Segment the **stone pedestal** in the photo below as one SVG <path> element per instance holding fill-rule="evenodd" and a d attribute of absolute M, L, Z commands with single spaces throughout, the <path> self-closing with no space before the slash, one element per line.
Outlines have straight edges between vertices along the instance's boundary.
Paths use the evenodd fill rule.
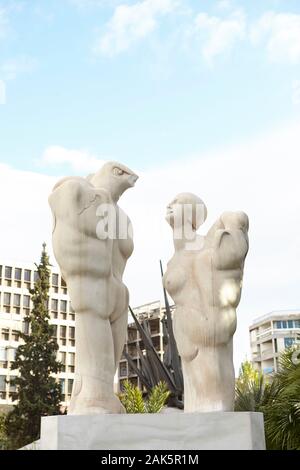
<path fill-rule="evenodd" d="M 151 414 L 116 414 L 55 416 L 42 418 L 41 429 L 41 437 L 38 448 L 42 450 L 141 450 L 222 450 L 226 449 L 235 450 L 265 450 L 265 443 L 263 417 L 261 413 L 244 412 L 240 413 L 235 412 L 188 413 L 174 412 L 173 413 Z"/>

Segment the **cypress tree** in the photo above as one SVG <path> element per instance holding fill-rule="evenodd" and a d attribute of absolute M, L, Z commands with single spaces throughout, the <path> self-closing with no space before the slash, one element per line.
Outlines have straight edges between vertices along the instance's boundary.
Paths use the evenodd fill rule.
<path fill-rule="evenodd" d="M 18 369 L 19 375 L 10 382 L 16 386 L 16 398 L 18 402 L 7 417 L 7 426 L 8 434 L 14 448 L 19 448 L 39 438 L 41 417 L 46 416 L 60 414 L 60 404 L 62 400 L 62 395 L 60 385 L 52 374 L 57 374 L 61 369 L 61 365 L 56 358 L 58 348 L 57 341 L 53 338 L 54 328 L 49 322 L 50 318 L 48 309 L 50 281 L 50 265 L 45 243 L 43 247 L 40 263 L 37 267 L 37 277 L 34 287 L 30 291 L 33 308 L 25 318 L 26 332 L 22 332 L 20 336 L 24 342 L 18 347 L 12 369 Z"/>

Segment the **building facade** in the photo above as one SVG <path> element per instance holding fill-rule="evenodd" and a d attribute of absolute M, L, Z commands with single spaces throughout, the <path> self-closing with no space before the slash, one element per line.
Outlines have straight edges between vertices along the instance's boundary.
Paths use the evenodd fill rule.
<path fill-rule="evenodd" d="M 24 320 L 27 313 L 32 308 L 29 289 L 34 287 L 34 283 L 37 278 L 37 270 L 35 264 L 21 264 L 3 263 L 0 267 L 0 408 L 12 406 L 15 395 L 15 389 L 10 383 L 10 378 L 17 374 L 17 370 L 11 370 L 11 366 L 14 360 L 16 350 L 20 343 L 19 331 L 26 332 L 27 325 Z M 62 370 L 57 376 L 61 384 L 64 400 L 62 404 L 66 407 L 70 399 L 74 377 L 75 359 L 75 313 L 72 309 L 69 299 L 66 285 L 57 268 L 52 268 L 51 272 L 49 302 L 50 323 L 54 325 L 54 334 L 59 346 L 57 358 L 63 365 Z"/>
<path fill-rule="evenodd" d="M 254 320 L 253 324 L 249 328 L 252 361 L 256 369 L 266 374 L 272 373 L 278 371 L 278 360 L 282 351 L 296 343 L 300 337 L 300 310 L 292 311 L 274 311 L 269 313 Z"/>
<path fill-rule="evenodd" d="M 122 391 L 122 385 L 124 381 L 128 380 L 140 388 L 143 388 L 140 380 L 128 363 L 124 354 L 125 352 L 131 357 L 138 368 L 140 368 L 140 361 L 138 351 L 139 346 L 142 352 L 144 348 L 142 339 L 132 318 L 128 325 L 127 337 L 122 357 L 119 363 L 118 378 L 118 389 Z M 162 320 L 165 314 L 165 308 L 160 301 L 156 301 L 134 308 L 133 310 L 139 321 L 147 320 L 150 328 L 150 331 L 153 344 L 162 361 L 163 360 L 164 348 L 164 333 Z M 173 305 L 170 310 L 173 310 Z"/>
<path fill-rule="evenodd" d="M 10 382 L 11 378 L 17 375 L 18 371 L 10 369 L 15 358 L 16 350 L 21 343 L 20 332 L 26 332 L 28 327 L 25 321 L 25 317 L 32 307 L 31 298 L 29 290 L 33 288 L 37 277 L 37 270 L 35 264 L 23 263 L 15 264 L 10 262 L 0 264 L 0 409 L 5 410 L 12 406 L 14 402 L 16 391 Z M 75 339 L 75 313 L 72 309 L 68 294 L 66 285 L 60 274 L 58 268 L 52 267 L 50 280 L 49 305 L 50 322 L 54 327 L 54 336 L 59 346 L 57 358 L 63 365 L 61 372 L 56 376 L 60 380 L 63 396 L 62 406 L 68 406 L 71 396 L 75 370 L 75 356 L 76 352 Z M 122 390 L 122 383 L 128 379 L 136 385 L 142 388 L 139 378 L 131 368 L 124 355 L 125 350 L 140 368 L 140 363 L 137 346 L 144 350 L 143 342 L 133 320 L 129 317 L 127 337 L 123 353 L 115 379 L 115 392 Z M 139 321 L 148 320 L 154 346 L 159 356 L 163 360 L 164 348 L 164 334 L 162 320 L 166 311 L 159 300 L 133 309 Z"/>

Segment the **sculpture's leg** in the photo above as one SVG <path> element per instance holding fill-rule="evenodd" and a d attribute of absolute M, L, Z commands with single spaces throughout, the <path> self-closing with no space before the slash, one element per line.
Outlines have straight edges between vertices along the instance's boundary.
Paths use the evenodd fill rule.
<path fill-rule="evenodd" d="M 76 352 L 75 379 L 71 401 L 69 409 L 69 414 L 119 413 L 123 411 L 122 405 L 116 396 L 114 395 L 113 384 L 115 369 L 113 340 L 110 321 L 99 316 L 99 312 L 87 311 L 76 315 Z"/>
<path fill-rule="evenodd" d="M 111 323 L 111 328 L 114 346 L 114 350 L 115 372 L 118 367 L 122 354 L 124 346 L 126 339 L 127 328 L 128 322 L 128 306 L 123 314 L 118 319 Z"/>
<path fill-rule="evenodd" d="M 235 381 L 233 364 L 232 359 L 232 345 L 229 344 L 224 346 L 220 346 L 199 348 L 197 356 L 191 362 L 182 361 L 183 366 L 184 384 L 184 408 L 185 412 L 233 411 L 234 403 L 234 395 Z"/>

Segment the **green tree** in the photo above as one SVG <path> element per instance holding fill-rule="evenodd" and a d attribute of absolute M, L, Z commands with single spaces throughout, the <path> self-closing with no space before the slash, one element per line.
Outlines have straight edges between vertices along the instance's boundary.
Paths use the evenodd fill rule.
<path fill-rule="evenodd" d="M 7 434 L 6 423 L 6 415 L 1 413 L 0 416 L 0 450 L 4 450 L 8 448 L 9 446 Z"/>
<path fill-rule="evenodd" d="M 43 247 L 40 263 L 37 267 L 37 278 L 34 288 L 30 290 L 33 307 L 29 314 L 25 317 L 25 323 L 28 327 L 28 333 L 20 333 L 24 343 L 17 348 L 13 369 L 18 369 L 19 375 L 11 381 L 12 385 L 16 385 L 16 397 L 17 403 L 7 417 L 7 431 L 14 448 L 19 448 L 39 438 L 41 417 L 44 416 L 60 414 L 60 404 L 62 400 L 61 388 L 53 375 L 58 373 L 61 369 L 61 364 L 55 359 L 58 348 L 57 342 L 53 338 L 53 326 L 49 324 L 49 314 L 48 310 L 50 279 L 50 265 L 45 243 Z"/>
<path fill-rule="evenodd" d="M 165 405 L 170 393 L 167 386 L 164 382 L 160 382 L 155 386 L 152 389 L 147 400 L 144 400 L 142 391 L 136 386 L 134 386 L 130 381 L 125 381 L 124 386 L 124 390 L 119 396 L 120 400 L 124 407 L 127 413 L 159 413 Z"/>
<path fill-rule="evenodd" d="M 300 362 L 299 360 L 300 350 L 294 347 L 286 350 L 280 355 L 278 371 L 271 377 L 271 381 L 266 381 L 262 373 L 255 374 L 252 364 L 243 365 L 236 383 L 236 388 L 235 411 L 254 411 L 263 412 L 264 416 L 265 430 L 267 449 L 278 450 L 300 450 Z"/>
<path fill-rule="evenodd" d="M 279 361 L 279 371 L 274 375 L 273 384 L 273 392 L 271 397 L 263 407 L 265 422 L 265 429 L 268 448 L 272 449 L 291 450 L 300 450 L 300 363 L 299 359 L 300 351 L 298 348 L 298 359 L 295 348 L 290 348 L 283 352 Z"/>
<path fill-rule="evenodd" d="M 250 361 L 245 361 L 241 366 L 238 379 L 236 380 L 235 395 L 235 411 L 251 411 L 256 412 L 261 411 L 262 406 L 267 402 L 270 391 L 270 384 L 266 383 L 263 374 L 255 369 Z"/>

